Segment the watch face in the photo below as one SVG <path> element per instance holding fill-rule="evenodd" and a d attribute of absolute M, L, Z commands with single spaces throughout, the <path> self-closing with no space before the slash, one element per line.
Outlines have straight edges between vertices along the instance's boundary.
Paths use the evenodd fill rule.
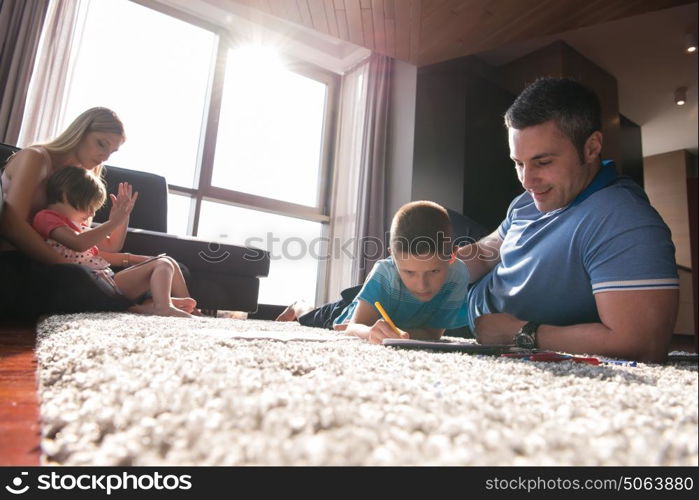
<path fill-rule="evenodd" d="M 520 332 L 515 338 L 515 344 L 519 347 L 527 349 L 533 349 L 535 346 L 535 342 L 533 336 L 529 334 Z"/>

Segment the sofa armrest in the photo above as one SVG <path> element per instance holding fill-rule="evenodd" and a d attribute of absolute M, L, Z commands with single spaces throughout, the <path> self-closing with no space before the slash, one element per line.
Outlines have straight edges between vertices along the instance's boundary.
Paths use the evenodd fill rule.
<path fill-rule="evenodd" d="M 264 277 L 268 275 L 270 263 L 270 257 L 269 252 L 258 249 L 207 241 L 192 237 L 184 237 L 139 229 L 129 228 L 125 242 L 124 250 L 133 253 L 145 255 L 157 255 L 164 252 L 176 260 L 185 264 L 192 273 L 200 272 L 227 274 L 252 277 Z"/>
<path fill-rule="evenodd" d="M 199 239 L 130 228 L 125 241 L 124 250 L 135 254 L 154 255 L 165 253 L 185 266 L 187 270 L 186 276 L 190 293 L 198 302 L 199 307 L 206 309 L 232 310 L 254 312 L 257 308 L 257 301 L 259 289 L 259 277 L 265 277 L 269 274 L 270 258 L 269 252 L 257 249 L 206 241 Z"/>

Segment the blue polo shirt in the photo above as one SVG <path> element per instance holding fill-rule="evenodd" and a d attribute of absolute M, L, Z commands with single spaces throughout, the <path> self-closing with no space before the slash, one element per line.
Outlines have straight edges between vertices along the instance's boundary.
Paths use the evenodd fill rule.
<path fill-rule="evenodd" d="M 513 200 L 497 232 L 503 241 L 500 251 L 501 260 L 487 275 L 471 286 L 468 293 L 469 321 L 472 329 L 475 318 L 483 314 L 507 312 L 520 319 L 553 325 L 567 325 L 600 321 L 593 295 L 606 291 L 679 288 L 679 284 L 670 231 L 639 186 L 628 178 L 618 177 L 613 162 L 605 162 L 589 186 L 568 206 L 549 212 L 540 212 L 528 191 Z"/>

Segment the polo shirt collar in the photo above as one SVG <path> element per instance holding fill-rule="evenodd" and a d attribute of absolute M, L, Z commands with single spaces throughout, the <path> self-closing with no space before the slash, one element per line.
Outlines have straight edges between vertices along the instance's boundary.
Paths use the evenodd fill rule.
<path fill-rule="evenodd" d="M 598 191 L 612 184 L 618 177 L 614 161 L 610 160 L 603 160 L 602 165 L 590 184 L 568 205 L 568 208 L 579 204 L 593 194 Z"/>

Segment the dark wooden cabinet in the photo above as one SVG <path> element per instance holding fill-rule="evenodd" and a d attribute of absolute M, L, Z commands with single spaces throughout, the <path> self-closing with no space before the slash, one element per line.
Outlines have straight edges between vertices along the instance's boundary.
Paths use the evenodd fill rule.
<path fill-rule="evenodd" d="M 514 197 L 523 192 L 521 185 L 517 177 L 513 162 L 510 157 L 507 130 L 504 124 L 503 116 L 516 97 L 481 76 L 471 74 L 466 77 L 466 122 L 464 140 L 464 193 L 463 206 L 464 213 L 478 221 L 490 230 L 496 229 L 505 216 L 507 208 Z"/>
<path fill-rule="evenodd" d="M 622 174 L 631 178 L 642 187 L 644 185 L 643 170 L 642 142 L 641 129 L 638 125 L 623 115 L 620 115 L 620 129 L 621 157 L 620 161 Z"/>
<path fill-rule="evenodd" d="M 417 77 L 414 162 L 413 169 L 413 199 L 430 198 L 472 218 L 492 231 L 500 224 L 512 198 L 522 191 L 509 156 L 506 128 L 503 123 L 503 115 L 516 96 L 497 85 L 494 70 L 475 57 L 468 57 L 420 68 Z"/>

